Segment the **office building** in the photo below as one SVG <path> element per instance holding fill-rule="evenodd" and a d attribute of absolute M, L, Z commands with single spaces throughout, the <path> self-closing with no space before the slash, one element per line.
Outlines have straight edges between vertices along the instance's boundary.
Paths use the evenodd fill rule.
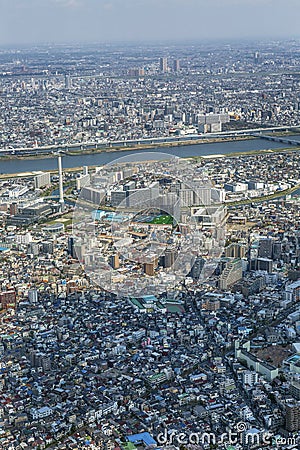
<path fill-rule="evenodd" d="M 53 254 L 54 249 L 53 242 L 49 241 L 46 241 L 42 242 L 42 253 L 47 254 Z"/>
<path fill-rule="evenodd" d="M 273 240 L 268 238 L 264 239 L 261 239 L 259 242 L 258 256 L 261 258 L 272 258 L 273 242 Z"/>
<path fill-rule="evenodd" d="M 272 273 L 273 269 L 273 263 L 272 259 L 266 258 L 257 258 L 256 263 L 256 270 L 261 271 L 267 271 L 268 273 Z"/>

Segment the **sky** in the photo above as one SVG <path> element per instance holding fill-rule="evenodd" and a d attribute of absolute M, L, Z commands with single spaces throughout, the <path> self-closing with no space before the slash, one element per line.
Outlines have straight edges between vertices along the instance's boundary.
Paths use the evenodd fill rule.
<path fill-rule="evenodd" d="M 231 39 L 292 38 L 299 36 L 300 0 L 0 0 L 0 45 L 49 43 L 92 42 L 170 41 Z"/>

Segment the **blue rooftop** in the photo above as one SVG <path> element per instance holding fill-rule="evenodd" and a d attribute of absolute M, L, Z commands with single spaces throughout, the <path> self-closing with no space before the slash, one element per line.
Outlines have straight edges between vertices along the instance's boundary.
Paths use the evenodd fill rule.
<path fill-rule="evenodd" d="M 146 295 L 142 297 L 145 301 L 157 301 L 157 298 L 153 295 Z"/>
<path fill-rule="evenodd" d="M 144 433 L 141 433 L 129 436 L 126 436 L 126 439 L 130 442 L 135 443 L 142 442 L 146 445 L 148 446 L 151 445 L 156 445 L 156 442 L 151 435 L 147 432 L 142 432 Z"/>

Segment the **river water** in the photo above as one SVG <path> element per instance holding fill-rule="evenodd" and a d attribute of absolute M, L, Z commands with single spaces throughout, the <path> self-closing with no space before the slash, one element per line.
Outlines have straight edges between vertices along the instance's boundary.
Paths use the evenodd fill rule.
<path fill-rule="evenodd" d="M 149 149 L 148 152 L 168 153 L 179 157 L 202 156 L 206 156 L 218 154 L 227 154 L 233 152 L 246 152 L 256 150 L 283 148 L 289 147 L 287 144 L 270 141 L 263 139 L 255 139 L 251 140 L 224 142 L 199 144 L 176 147 Z M 87 166 L 101 166 L 122 157 L 129 155 L 133 158 L 134 153 L 138 153 L 147 152 L 146 150 L 117 151 L 86 155 L 66 156 L 63 157 L 63 168 L 69 168 Z M 0 160 L 0 173 L 15 173 L 28 172 L 42 170 L 57 170 L 57 162 L 56 158 L 48 158 L 39 159 L 27 159 Z M 292 137 L 300 141 L 300 136 Z"/>

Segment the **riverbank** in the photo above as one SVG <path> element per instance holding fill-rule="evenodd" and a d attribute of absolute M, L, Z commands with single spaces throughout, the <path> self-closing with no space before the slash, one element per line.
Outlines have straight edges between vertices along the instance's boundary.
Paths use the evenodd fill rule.
<path fill-rule="evenodd" d="M 237 152 L 231 152 L 224 154 L 215 154 L 199 156 L 186 156 L 181 159 L 191 159 L 195 161 L 195 162 L 205 160 L 220 158 L 230 158 L 248 156 L 258 155 L 262 155 L 276 153 L 284 153 L 289 152 L 300 151 L 300 147 L 289 147 L 285 148 L 279 148 L 269 149 L 253 150 Z M 4 174 L 0 174 L 0 180 L 3 180 L 13 178 L 18 178 L 33 177 L 36 173 L 36 171 L 27 171 L 25 172 L 10 173 Z M 74 166 L 76 167 L 66 168 L 63 169 L 65 173 L 82 172 L 82 166 Z M 44 170 L 44 172 L 48 172 L 57 175 L 58 169 L 56 168 L 52 170 Z M 96 165 L 89 165 L 89 169 L 94 169 L 100 165 L 98 164 Z"/>
<path fill-rule="evenodd" d="M 284 153 L 289 152 L 300 151 L 300 146 L 298 147 L 287 147 L 281 148 L 256 150 L 252 150 L 241 152 L 232 152 L 221 155 L 222 154 L 216 155 L 199 156 L 195 156 L 189 157 L 196 160 L 199 159 L 208 159 L 218 157 L 230 157 L 228 158 L 243 156 L 259 155 L 264 154 L 271 153 L 269 154 L 276 153 Z"/>
<path fill-rule="evenodd" d="M 121 146 L 110 146 L 88 149 L 84 149 L 76 151 L 67 151 L 66 156 L 72 156 L 91 155 L 95 154 L 128 151 L 139 151 L 163 148 L 180 147 L 190 146 L 193 145 L 210 144 L 241 141 L 257 139 L 256 137 L 250 136 L 235 136 L 233 137 L 207 138 L 179 141 L 151 143 L 129 146 L 125 145 Z M 44 153 L 17 155 L 8 155 L 0 156 L 0 160 L 31 160 L 51 158 L 56 158 L 57 156 L 51 151 Z"/>

